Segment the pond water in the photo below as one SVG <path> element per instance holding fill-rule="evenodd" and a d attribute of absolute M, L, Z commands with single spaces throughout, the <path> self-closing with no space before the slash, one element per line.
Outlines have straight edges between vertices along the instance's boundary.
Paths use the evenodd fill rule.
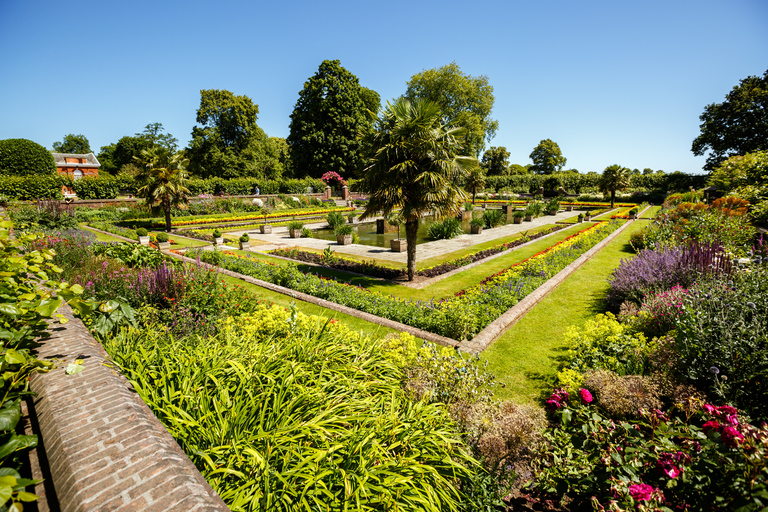
<path fill-rule="evenodd" d="M 354 224 L 355 231 L 360 239 L 360 244 L 381 247 L 389 249 L 391 240 L 399 238 L 397 232 L 381 234 L 376 234 L 376 222 L 367 223 Z M 437 220 L 433 216 L 428 216 L 421 219 L 418 232 L 417 244 L 434 241 L 427 236 L 429 226 Z M 313 231 L 313 238 L 336 241 L 336 236 L 332 229 L 318 229 Z M 470 224 L 468 220 L 462 221 L 462 227 L 465 233 L 470 233 Z M 405 239 L 405 225 L 400 225 L 400 237 Z M 479 216 L 481 212 L 474 212 L 474 216 Z"/>

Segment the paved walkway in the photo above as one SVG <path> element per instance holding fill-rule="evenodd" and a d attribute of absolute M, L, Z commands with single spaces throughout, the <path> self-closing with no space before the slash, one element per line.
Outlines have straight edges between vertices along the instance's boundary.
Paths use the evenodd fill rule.
<path fill-rule="evenodd" d="M 335 242 L 321 239 L 311 238 L 291 239 L 287 227 L 273 227 L 272 234 L 261 234 L 258 229 L 252 229 L 240 231 L 227 231 L 228 235 L 238 237 L 244 233 L 248 233 L 249 237 L 263 243 L 251 246 L 251 252 L 263 252 L 283 247 L 298 246 L 322 251 L 329 247 L 340 255 L 347 254 L 359 256 L 365 258 L 375 258 L 404 264 L 407 263 L 407 252 L 397 253 L 381 247 L 358 244 L 340 245 Z M 510 224 L 496 228 L 486 229 L 479 235 L 465 234 L 449 240 L 441 240 L 424 243 L 417 246 L 417 260 L 421 261 L 528 230 L 561 221 L 578 215 L 578 211 L 567 212 L 563 211 L 554 216 L 548 215 L 520 224 Z M 310 229 L 324 228 L 328 225 L 324 222 L 305 225 Z"/>

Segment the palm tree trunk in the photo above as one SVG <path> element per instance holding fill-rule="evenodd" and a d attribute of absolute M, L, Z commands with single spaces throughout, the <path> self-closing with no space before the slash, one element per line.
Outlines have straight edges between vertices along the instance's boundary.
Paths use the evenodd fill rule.
<path fill-rule="evenodd" d="M 166 232 L 170 233 L 172 228 L 171 219 L 171 203 L 169 195 L 165 195 L 162 200 L 162 204 L 165 216 L 166 228 Z"/>
<path fill-rule="evenodd" d="M 405 224 L 407 249 L 407 270 L 408 280 L 413 282 L 415 271 L 416 247 L 418 225 L 419 227 L 419 218 L 412 216 L 407 219 Z"/>
<path fill-rule="evenodd" d="M 611 209 L 615 208 L 614 207 L 615 199 L 615 195 L 616 191 L 614 190 L 612 190 L 611 193 Z"/>

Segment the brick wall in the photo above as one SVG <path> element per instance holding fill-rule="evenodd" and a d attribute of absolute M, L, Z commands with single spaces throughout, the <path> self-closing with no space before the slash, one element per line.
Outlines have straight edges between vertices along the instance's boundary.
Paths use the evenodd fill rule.
<path fill-rule="evenodd" d="M 57 368 L 45 374 L 35 374 L 31 380 L 31 390 L 38 394 L 33 403 L 34 422 L 38 425 L 40 438 L 58 503 L 51 504 L 50 508 L 65 511 L 225 511 L 229 509 L 210 487 L 172 437 L 133 390 L 128 382 L 105 363 L 108 356 L 79 319 L 73 317 L 71 310 L 65 306 L 59 311 L 70 320 L 67 324 L 53 324 L 51 337 L 41 341 L 42 345 L 37 351 L 39 358 L 58 361 Z M 66 365 L 77 359 L 84 360 L 84 371 L 74 375 L 65 375 Z"/>

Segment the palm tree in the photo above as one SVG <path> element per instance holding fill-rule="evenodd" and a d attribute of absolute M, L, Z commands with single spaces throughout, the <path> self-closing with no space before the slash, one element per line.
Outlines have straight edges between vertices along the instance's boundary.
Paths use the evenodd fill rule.
<path fill-rule="evenodd" d="M 467 191 L 472 193 L 472 203 L 475 203 L 477 191 L 485 189 L 486 183 L 486 177 L 483 169 L 479 167 L 474 167 L 469 173 L 466 179 L 465 188 Z"/>
<path fill-rule="evenodd" d="M 401 208 L 401 214 L 405 222 L 407 249 L 407 272 L 409 280 L 413 280 L 415 269 L 416 243 L 419 220 L 423 214 L 432 211 L 439 217 L 455 215 L 469 196 L 458 184 L 467 178 L 469 170 L 477 166 L 477 158 L 461 156 L 466 130 L 462 128 L 449 127 L 442 124 L 442 112 L 436 103 L 421 99 L 411 101 L 401 98 L 393 103 L 389 103 L 378 121 L 377 131 L 372 135 L 371 146 L 373 155 L 365 171 L 363 187 L 369 192 L 369 201 L 361 218 L 373 217 L 378 210 L 387 215 L 397 208 Z"/>
<path fill-rule="evenodd" d="M 631 171 L 627 168 L 615 164 L 606 168 L 598 181 L 598 185 L 604 195 L 610 192 L 611 196 L 611 208 L 614 208 L 615 198 L 616 191 L 623 191 L 629 188 L 631 184 Z"/>
<path fill-rule="evenodd" d="M 185 169 L 188 162 L 184 157 L 182 152 L 173 153 L 163 146 L 156 146 L 149 149 L 142 150 L 140 157 L 134 157 L 140 165 L 140 171 L 137 175 L 137 181 L 144 184 L 137 191 L 137 196 L 145 199 L 149 209 L 159 203 L 164 211 L 167 232 L 171 232 L 171 207 L 188 203 L 189 190 L 184 186 L 187 176 Z"/>

